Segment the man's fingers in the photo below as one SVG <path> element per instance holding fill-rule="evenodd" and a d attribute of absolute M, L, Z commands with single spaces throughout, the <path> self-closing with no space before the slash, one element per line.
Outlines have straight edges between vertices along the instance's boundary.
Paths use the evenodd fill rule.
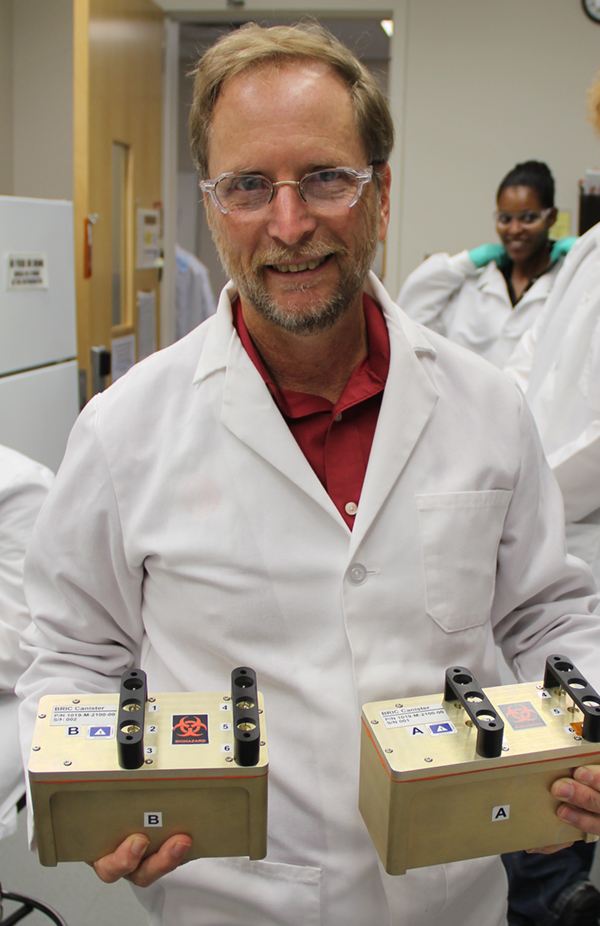
<path fill-rule="evenodd" d="M 134 834 L 126 839 L 115 852 L 96 861 L 93 866 L 99 878 L 106 883 L 112 883 L 124 877 L 140 887 L 147 887 L 162 876 L 178 867 L 192 845 L 191 837 L 184 835 L 176 835 L 167 840 L 159 850 L 141 861 L 150 841 L 142 834 Z"/>
<path fill-rule="evenodd" d="M 167 840 L 156 853 L 152 854 L 142 862 L 136 870 L 126 875 L 127 879 L 139 887 L 147 887 L 162 876 L 175 869 L 180 865 L 191 847 L 192 841 L 189 836 L 181 835 L 176 835 Z"/>
<path fill-rule="evenodd" d="M 569 847 L 573 845 L 573 842 L 569 842 L 567 843 L 559 844 L 538 848 L 533 848 L 525 851 L 529 854 L 552 854 L 556 852 Z"/>
<path fill-rule="evenodd" d="M 112 883 L 128 875 L 138 867 L 149 842 L 148 838 L 141 834 L 135 834 L 125 839 L 115 852 L 96 861 L 93 866 L 99 878 L 106 883 Z"/>
<path fill-rule="evenodd" d="M 552 785 L 551 792 L 553 796 L 566 802 L 560 805 L 557 810 L 557 815 L 565 822 L 593 835 L 600 835 L 600 767 L 593 766 L 580 768 L 575 771 L 573 779 L 559 779 Z"/>

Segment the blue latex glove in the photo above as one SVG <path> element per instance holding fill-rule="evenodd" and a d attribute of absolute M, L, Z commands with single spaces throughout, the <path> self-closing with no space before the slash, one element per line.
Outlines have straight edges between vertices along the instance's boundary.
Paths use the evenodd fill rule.
<path fill-rule="evenodd" d="M 494 260 L 499 264 L 503 262 L 507 255 L 504 246 L 498 243 L 488 243 L 469 251 L 469 256 L 474 265 L 478 268 L 485 266 Z"/>
<path fill-rule="evenodd" d="M 555 261 L 567 254 L 578 239 L 577 237 L 565 237 L 554 242 L 551 252 L 551 260 Z"/>

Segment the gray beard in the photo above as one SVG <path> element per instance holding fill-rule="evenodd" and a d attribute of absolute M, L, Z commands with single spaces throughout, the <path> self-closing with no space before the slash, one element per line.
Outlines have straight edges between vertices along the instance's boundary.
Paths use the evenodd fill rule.
<path fill-rule="evenodd" d="M 371 222 L 352 262 L 346 248 L 338 246 L 333 253 L 340 262 L 341 277 L 336 291 L 327 299 L 315 296 L 301 314 L 288 312 L 285 306 L 273 299 L 265 287 L 262 277 L 263 266 L 286 263 L 301 263 L 303 258 L 319 258 L 332 253 L 331 248 L 324 243 L 320 245 L 307 244 L 291 251 L 274 245 L 254 260 L 249 271 L 242 271 L 229 260 L 224 243 L 218 234 L 213 235 L 223 267 L 245 299 L 264 318 L 285 330 L 296 334 L 307 335 L 330 328 L 349 311 L 360 292 L 377 251 L 378 237 L 375 223 Z M 311 287 L 298 285 L 294 291 L 309 291 Z M 293 285 L 293 274 L 289 272 L 290 281 Z"/>

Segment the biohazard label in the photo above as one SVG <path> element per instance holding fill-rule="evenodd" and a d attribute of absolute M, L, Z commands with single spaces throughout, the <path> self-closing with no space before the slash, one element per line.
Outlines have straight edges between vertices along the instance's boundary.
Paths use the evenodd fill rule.
<path fill-rule="evenodd" d="M 420 705 L 407 707 L 387 709 L 379 712 L 384 723 L 387 728 L 416 726 L 420 726 L 425 724 L 448 722 L 449 718 L 445 710 L 438 704 L 431 705 Z"/>
<path fill-rule="evenodd" d="M 115 725 L 117 714 L 116 706 L 111 705 L 81 705 L 67 704 L 53 707 L 51 716 L 50 725 L 73 726 L 92 725 Z"/>
<path fill-rule="evenodd" d="M 187 715 L 173 715 L 172 722 L 172 744 L 208 744 L 208 714 L 189 714 Z"/>
<path fill-rule="evenodd" d="M 536 710 L 531 702 L 528 701 L 498 706 L 514 730 L 530 729 L 536 727 L 546 726 L 544 721 Z"/>

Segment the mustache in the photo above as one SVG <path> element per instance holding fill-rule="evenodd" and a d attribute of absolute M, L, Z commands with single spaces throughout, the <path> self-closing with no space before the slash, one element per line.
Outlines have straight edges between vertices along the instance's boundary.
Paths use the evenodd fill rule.
<path fill-rule="evenodd" d="M 287 248 L 273 244 L 253 257 L 251 265 L 252 272 L 257 273 L 266 266 L 286 263 L 295 264 L 305 262 L 312 259 L 319 260 L 334 254 L 344 256 L 348 254 L 348 248 L 341 244 L 332 245 L 324 241 L 303 244 L 292 248 Z"/>

